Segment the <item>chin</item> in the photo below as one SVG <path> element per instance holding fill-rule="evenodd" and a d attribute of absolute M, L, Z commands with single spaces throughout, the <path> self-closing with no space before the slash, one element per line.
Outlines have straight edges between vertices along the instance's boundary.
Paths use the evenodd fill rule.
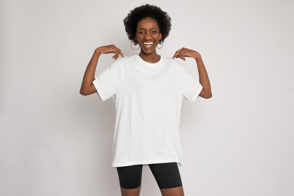
<path fill-rule="evenodd" d="M 141 49 L 142 52 L 146 54 L 150 54 L 154 52 L 156 50 L 146 50 L 148 51 Z"/>
<path fill-rule="evenodd" d="M 147 51 L 149 52 L 142 51 L 146 54 L 151 54 L 155 51 Z"/>

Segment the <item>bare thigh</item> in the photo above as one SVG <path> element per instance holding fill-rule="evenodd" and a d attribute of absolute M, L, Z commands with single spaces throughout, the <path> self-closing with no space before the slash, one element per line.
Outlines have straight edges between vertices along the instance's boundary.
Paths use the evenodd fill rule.
<path fill-rule="evenodd" d="M 160 189 L 162 196 L 184 196 L 183 186 L 178 187 L 165 189 Z"/>
<path fill-rule="evenodd" d="M 129 189 L 125 189 L 121 187 L 119 188 L 121 188 L 121 192 L 122 196 L 139 196 L 140 194 L 141 186 L 137 187 L 139 188 Z"/>
<path fill-rule="evenodd" d="M 160 189 L 162 196 L 184 196 L 184 193 L 182 185 L 181 187 L 172 188 L 166 189 Z M 121 195 L 124 196 L 138 196 L 140 195 L 141 185 L 140 187 L 133 189 L 125 189 L 121 187 L 120 186 L 121 190 Z"/>

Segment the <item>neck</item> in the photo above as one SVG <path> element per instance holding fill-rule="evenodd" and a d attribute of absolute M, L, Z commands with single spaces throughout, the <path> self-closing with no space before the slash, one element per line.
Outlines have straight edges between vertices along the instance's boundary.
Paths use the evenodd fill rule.
<path fill-rule="evenodd" d="M 144 61 L 148 62 L 153 63 L 157 62 L 159 58 L 158 54 L 154 51 L 153 53 L 147 54 L 141 51 L 139 55 Z"/>

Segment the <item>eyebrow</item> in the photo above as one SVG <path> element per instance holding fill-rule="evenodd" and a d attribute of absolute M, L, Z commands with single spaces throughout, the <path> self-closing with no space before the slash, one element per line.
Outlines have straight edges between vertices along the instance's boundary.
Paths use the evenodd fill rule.
<path fill-rule="evenodd" d="M 154 28 L 150 28 L 153 29 L 159 29 L 155 27 L 152 27 Z M 139 28 L 137 29 L 141 29 L 146 30 L 144 28 Z"/>

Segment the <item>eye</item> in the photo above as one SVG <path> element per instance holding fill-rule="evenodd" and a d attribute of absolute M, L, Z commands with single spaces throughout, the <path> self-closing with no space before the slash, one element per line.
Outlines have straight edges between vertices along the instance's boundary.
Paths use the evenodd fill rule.
<path fill-rule="evenodd" d="M 154 33 L 157 31 L 152 31 Z"/>

